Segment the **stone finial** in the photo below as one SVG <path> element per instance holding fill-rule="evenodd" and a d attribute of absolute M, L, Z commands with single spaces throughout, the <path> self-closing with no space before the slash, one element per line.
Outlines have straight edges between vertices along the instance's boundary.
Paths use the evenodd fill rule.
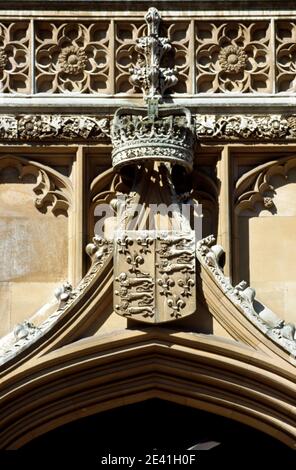
<path fill-rule="evenodd" d="M 130 69 L 131 74 L 130 81 L 132 84 L 142 89 L 145 99 L 149 103 L 151 101 L 161 101 L 166 89 L 176 84 L 178 80 L 176 74 L 176 68 L 162 67 L 162 60 L 163 56 L 172 50 L 172 46 L 167 38 L 159 37 L 159 28 L 161 17 L 157 9 L 153 7 L 148 9 L 148 12 L 145 17 L 148 29 L 148 35 L 142 37 L 137 40 L 136 49 L 138 53 L 138 59 L 136 65 Z"/>

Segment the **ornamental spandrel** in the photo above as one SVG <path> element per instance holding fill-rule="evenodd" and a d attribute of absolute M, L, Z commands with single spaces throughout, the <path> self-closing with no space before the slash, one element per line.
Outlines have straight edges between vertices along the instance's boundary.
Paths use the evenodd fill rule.
<path fill-rule="evenodd" d="M 195 236 L 193 231 L 184 232 L 162 231 L 124 231 L 116 238 L 115 247 L 115 253 L 114 310 L 120 315 L 150 323 L 161 323 L 181 318 L 194 313 L 196 305 L 195 276 Z"/>

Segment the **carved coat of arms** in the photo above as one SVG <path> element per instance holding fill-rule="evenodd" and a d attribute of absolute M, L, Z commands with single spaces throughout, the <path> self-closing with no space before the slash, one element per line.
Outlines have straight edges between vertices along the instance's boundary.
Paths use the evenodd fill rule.
<path fill-rule="evenodd" d="M 116 312 L 120 315 L 145 322 L 154 323 L 168 322 L 195 313 L 196 305 L 195 270 L 195 235 L 193 231 L 184 232 L 158 231 L 140 231 L 124 231 L 115 238 L 115 258 L 114 307 Z"/>

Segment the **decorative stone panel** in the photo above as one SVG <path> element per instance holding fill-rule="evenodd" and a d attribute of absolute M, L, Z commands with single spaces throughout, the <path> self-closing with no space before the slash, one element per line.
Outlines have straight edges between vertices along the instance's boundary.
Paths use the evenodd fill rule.
<path fill-rule="evenodd" d="M 165 23 L 164 24 L 165 31 L 164 36 L 168 37 L 169 41 L 173 47 L 173 57 L 169 57 L 167 66 L 175 66 L 177 72 L 178 82 L 170 91 L 172 93 L 192 93 L 192 83 L 190 77 L 190 72 L 193 66 L 190 62 L 191 27 L 189 22 L 185 22 L 177 21 L 179 22 Z M 172 63 L 169 63 L 170 59 Z"/>
<path fill-rule="evenodd" d="M 109 23 L 105 22 L 66 23 L 56 22 L 37 22 L 36 27 L 36 91 L 50 93 L 65 93 L 69 92 L 90 93 L 110 93 L 110 62 L 112 55 L 110 50 Z"/>
<path fill-rule="evenodd" d="M 268 21 L 251 22 L 196 22 L 196 35 L 197 93 L 204 93 L 212 92 L 217 93 L 235 92 L 241 93 L 272 92 L 271 68 L 270 25 Z"/>
<path fill-rule="evenodd" d="M 133 87 L 130 81 L 131 72 L 131 68 L 135 65 L 141 66 L 142 57 L 138 55 L 135 49 L 136 40 L 147 34 L 147 27 L 143 23 L 137 22 L 128 23 L 122 22 L 116 22 L 116 57 L 115 61 L 116 93 L 140 93 L 140 89 Z M 189 45 L 190 43 L 190 22 L 178 21 L 173 22 L 164 22 L 161 27 L 160 34 L 167 38 L 173 47 L 173 51 L 163 62 L 164 67 L 175 67 L 178 75 L 178 83 L 170 89 L 170 93 L 191 93 L 190 68 L 194 65 L 190 63 Z"/>
<path fill-rule="evenodd" d="M 107 19 L 75 21 L 54 19 L 42 20 L 21 20 L 14 18 L 0 22 L 0 93 L 91 94 L 100 95 L 129 94 L 141 94 L 141 90 L 130 83 L 131 71 L 136 66 L 141 68 L 143 59 L 136 50 L 136 41 L 147 34 L 147 26 L 143 20 L 130 21 L 117 19 Z M 163 60 L 162 66 L 177 71 L 178 82 L 166 92 L 173 95 L 184 94 L 196 95 L 203 94 L 258 94 L 295 93 L 296 86 L 296 21 L 270 19 L 249 21 L 241 19 L 227 21 L 198 19 L 169 19 L 164 17 L 160 25 L 159 35 L 167 38 L 173 49 Z"/>
<path fill-rule="evenodd" d="M 140 93 L 140 89 L 136 90 L 130 82 L 129 80 L 130 76 L 130 69 L 137 61 L 137 54 L 135 50 L 135 44 L 137 39 L 147 33 L 147 29 L 146 25 L 140 22 L 118 22 L 116 25 L 116 50 L 115 59 L 116 93 L 135 93 L 136 91 Z"/>
<path fill-rule="evenodd" d="M 296 21 L 287 21 L 285 22 L 278 22 L 276 32 L 276 51 L 277 73 L 276 83 L 278 92 L 295 92 L 296 88 Z"/>
<path fill-rule="evenodd" d="M 30 91 L 29 75 L 30 74 L 29 67 L 30 60 L 29 39 L 30 35 L 29 28 L 29 22 L 23 21 L 14 21 L 12 22 L 0 23 L 0 93 L 11 93 L 15 92 L 22 93 L 27 93 Z"/>

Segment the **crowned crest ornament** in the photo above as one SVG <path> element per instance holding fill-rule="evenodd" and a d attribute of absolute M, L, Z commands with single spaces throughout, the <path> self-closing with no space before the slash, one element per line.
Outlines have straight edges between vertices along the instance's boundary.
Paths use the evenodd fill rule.
<path fill-rule="evenodd" d="M 159 12 L 154 8 L 150 8 L 145 18 L 148 28 L 148 35 L 138 40 L 135 48 L 140 57 L 132 70 L 131 82 L 142 89 L 147 107 L 131 107 L 118 109 L 114 116 L 111 132 L 112 148 L 112 164 L 115 171 L 120 173 L 125 166 L 125 174 L 129 173 L 135 177 L 126 206 L 121 206 L 121 222 L 117 228 L 114 239 L 114 312 L 127 318 L 153 324 L 177 320 L 196 311 L 195 246 L 195 234 L 190 225 L 190 216 L 182 214 L 181 205 L 182 198 L 176 191 L 173 175 L 173 166 L 183 167 L 182 171 L 177 172 L 181 178 L 193 169 L 193 131 L 190 111 L 184 108 L 164 105 L 164 91 L 177 82 L 175 69 L 164 67 L 162 61 L 164 55 L 173 49 L 167 38 L 160 37 L 158 33 L 161 19 Z M 133 228 L 131 213 L 131 200 L 141 201 L 142 220 Z M 168 210 L 161 217 L 150 208 L 155 204 L 164 204 Z M 148 222 L 152 218 L 155 223 L 152 229 Z M 177 228 L 173 223 L 179 221 Z"/>
<path fill-rule="evenodd" d="M 150 161 L 165 161 L 174 164 L 178 164 L 191 171 L 193 163 L 193 131 L 191 123 L 191 115 L 188 109 L 183 108 L 159 109 L 158 114 L 158 118 L 152 119 L 146 115 L 148 109 L 144 108 L 138 108 L 128 109 L 120 108 L 115 114 L 111 133 L 113 145 L 112 162 L 114 168 L 119 168 L 125 165 Z"/>

